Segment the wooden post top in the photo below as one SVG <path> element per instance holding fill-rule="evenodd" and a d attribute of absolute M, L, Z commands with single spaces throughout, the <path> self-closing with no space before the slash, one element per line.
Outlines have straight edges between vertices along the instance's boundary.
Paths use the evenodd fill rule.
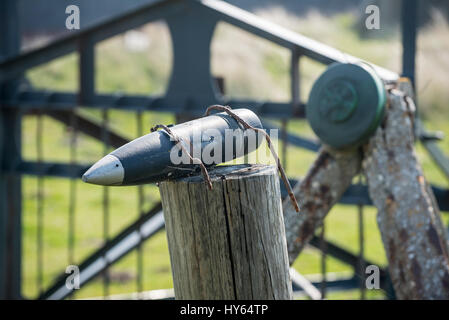
<path fill-rule="evenodd" d="M 244 177 L 258 176 L 261 175 L 271 174 L 277 170 L 275 166 L 270 165 L 254 164 L 240 164 L 236 165 L 221 165 L 210 168 L 208 170 L 209 175 L 212 182 L 220 180 L 224 178 L 227 180 L 240 179 Z M 199 173 L 187 177 L 183 177 L 171 180 L 168 180 L 164 182 L 174 182 L 199 183 L 204 182 L 203 176 Z"/>

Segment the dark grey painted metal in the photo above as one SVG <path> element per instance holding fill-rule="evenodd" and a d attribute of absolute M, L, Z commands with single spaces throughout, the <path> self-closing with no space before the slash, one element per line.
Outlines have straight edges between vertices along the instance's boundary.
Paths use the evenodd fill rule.
<path fill-rule="evenodd" d="M 403 51 L 402 56 L 402 76 L 407 77 L 411 80 L 414 87 L 415 85 L 415 70 L 416 48 L 417 26 L 418 22 L 417 20 L 418 0 L 402 0 L 402 14 L 401 18 L 402 28 L 401 27 L 402 35 L 402 47 Z"/>
<path fill-rule="evenodd" d="M 4 81 L 7 77 L 11 77 L 15 74 L 19 74 L 32 67 L 39 65 L 76 50 L 78 41 L 81 36 L 89 34 L 94 42 L 100 41 L 152 21 L 163 18 L 168 18 L 173 14 L 193 10 L 203 12 L 199 18 L 207 20 L 213 19 L 222 20 L 289 49 L 297 49 L 302 54 L 326 65 L 335 62 L 356 62 L 361 60 L 338 50 L 286 29 L 268 22 L 252 14 L 222 1 L 196 0 L 167 0 L 144 6 L 119 17 L 110 19 L 95 26 L 87 28 L 68 37 L 56 41 L 45 47 L 0 62 L 0 82 Z M 397 79 L 397 74 L 378 66 L 374 66 L 378 74 L 386 81 L 393 81 Z"/>
<path fill-rule="evenodd" d="M 21 295 L 21 183 L 21 177 L 7 171 L 21 160 L 21 117 L 20 110 L 7 108 L 0 104 L 0 198 L 0 299 L 19 299 Z M 0 38 L 0 56 L 9 56 L 17 54 L 20 47 L 20 42 L 17 17 L 18 17 L 17 0 L 5 0 L 0 2 L 0 29 L 2 34 Z M 19 78 L 16 78 L 0 85 L 0 97 L 11 97 L 18 86 Z"/>
<path fill-rule="evenodd" d="M 89 108 L 106 109 L 117 109 L 133 111 L 157 111 L 179 113 L 184 113 L 188 111 L 189 115 L 197 117 L 202 115 L 208 105 L 200 104 L 193 105 L 188 101 L 179 105 L 175 105 L 169 102 L 167 98 L 160 96 L 128 95 L 110 94 L 95 94 L 92 98 L 84 102 L 84 106 Z M 74 93 L 62 92 L 55 92 L 31 90 L 24 90 L 19 92 L 12 97 L 3 99 L 2 103 L 7 106 L 25 109 L 62 110 L 70 110 L 78 106 L 78 95 Z M 251 110 L 260 116 L 275 119 L 290 118 L 304 118 L 304 104 L 300 104 L 292 113 L 291 103 L 287 102 L 268 102 L 252 100 L 222 100 L 222 104 L 228 105 L 234 108 L 246 108 Z M 190 105 L 189 108 L 184 107 Z"/>
<path fill-rule="evenodd" d="M 299 69 L 300 65 L 300 57 L 299 50 L 295 48 L 291 51 L 290 72 L 290 87 L 292 107 L 293 114 L 295 110 L 300 108 L 301 99 L 300 82 L 300 73 Z"/>
<path fill-rule="evenodd" d="M 191 108 L 204 107 L 221 102 L 217 94 L 218 90 L 211 76 L 210 69 L 210 49 L 211 41 L 217 21 L 216 17 L 207 14 L 204 10 L 191 6 L 181 12 L 166 19 L 171 35 L 173 51 L 173 64 L 171 77 L 166 96 L 166 104 L 176 106 L 184 106 L 187 110 Z"/>
<path fill-rule="evenodd" d="M 42 163 L 31 161 L 21 161 L 16 166 L 7 172 L 24 175 L 43 176 L 55 177 L 66 178 L 81 178 L 82 174 L 92 165 L 84 164 L 72 164 L 56 163 L 48 162 Z"/>
<path fill-rule="evenodd" d="M 53 110 L 45 112 L 45 114 L 61 122 L 70 127 L 74 127 L 72 122 L 76 122 L 76 129 L 83 133 L 96 139 L 101 140 L 102 133 L 102 129 L 101 125 L 89 119 L 79 115 L 72 111 L 51 111 Z M 106 142 L 110 147 L 118 148 L 125 144 L 129 142 L 129 140 L 108 128 L 107 133 L 108 138 Z"/>
<path fill-rule="evenodd" d="M 95 48 L 93 42 L 89 36 L 84 36 L 79 39 L 79 65 L 78 63 L 79 69 L 78 71 L 79 75 L 79 87 L 78 104 L 81 105 L 90 102 L 95 92 Z"/>

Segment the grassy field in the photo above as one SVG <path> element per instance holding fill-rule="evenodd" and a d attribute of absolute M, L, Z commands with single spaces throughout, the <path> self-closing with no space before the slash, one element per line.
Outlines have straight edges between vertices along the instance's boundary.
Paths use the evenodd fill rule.
<path fill-rule="evenodd" d="M 212 74 L 223 76 L 226 82 L 226 92 L 229 96 L 286 101 L 289 97 L 289 52 L 225 24 L 219 24 L 212 47 Z M 97 48 L 96 86 L 99 92 L 114 92 L 160 94 L 164 92 L 169 77 L 171 64 L 170 39 L 164 24 L 156 23 L 139 30 L 149 39 L 145 51 L 131 51 L 124 36 L 117 37 L 100 44 Z M 361 39 L 353 29 L 355 18 L 350 14 L 342 14 L 327 19 L 314 12 L 300 19 L 279 9 L 256 12 L 261 16 L 347 52 L 396 71 L 400 68 L 400 48 L 396 30 L 390 30 L 379 37 Z M 422 31 L 419 43 L 418 70 L 419 76 L 418 91 L 420 111 L 428 128 L 449 134 L 448 115 L 449 93 L 444 85 L 449 74 L 447 54 L 449 47 L 449 27 L 436 16 L 436 24 Z M 49 286 L 68 264 L 68 222 L 70 182 L 65 179 L 49 178 L 44 180 L 44 287 Z M 76 217 L 76 261 L 80 262 L 103 244 L 103 220 L 102 206 L 103 188 L 77 182 Z M 37 178 L 26 176 L 23 181 L 24 206 L 23 227 L 23 290 L 26 297 L 35 297 L 38 293 L 36 278 L 37 258 L 37 200 Z M 144 290 L 172 287 L 168 250 L 164 231 L 144 243 Z M 77 56 L 70 55 L 28 72 L 28 77 L 35 87 L 62 90 L 77 90 Z M 357 207 L 337 205 L 326 220 L 326 237 L 354 253 L 358 253 Z M 110 236 L 114 235 L 138 217 L 137 187 L 110 188 Z M 69 161 L 71 132 L 51 118 L 44 118 L 44 159 L 50 161 Z M 111 267 L 111 295 L 136 291 L 137 253 L 133 252 Z M 376 210 L 368 206 L 365 210 L 365 253 L 367 258 L 383 266 L 386 260 L 376 222 Z M 105 151 L 99 142 L 80 134 L 76 141 L 77 159 L 80 163 L 90 163 L 99 159 Z M 287 172 L 292 176 L 303 176 L 315 157 L 314 153 L 288 147 Z M 137 136 L 136 116 L 132 113 L 114 110 L 110 114 L 110 127 L 129 139 Z M 26 116 L 23 125 L 23 154 L 26 159 L 36 159 L 36 118 Z M 326 68 L 305 58 L 301 62 L 301 95 L 306 98 L 314 80 Z M 320 269 L 320 253 L 308 247 L 295 262 L 294 267 L 303 274 L 318 274 Z M 419 145 L 417 150 L 427 178 L 435 184 L 447 187 L 447 180 Z M 173 115 L 160 113 L 144 113 L 145 130 L 158 123 L 174 123 Z M 102 295 L 102 281 L 100 277 L 84 287 L 76 295 L 76 299 Z M 289 122 L 289 130 L 305 136 L 315 137 L 305 121 L 296 120 Z M 159 198 L 157 186 L 144 186 L 145 198 L 144 210 L 150 208 Z M 351 268 L 328 256 L 326 269 L 330 272 L 351 272 Z M 355 291 L 329 294 L 330 299 L 358 299 L 359 293 Z M 82 109 L 82 114 L 96 120 L 100 119 L 99 111 Z M 382 292 L 370 291 L 368 298 L 383 298 Z M 447 139 L 439 144 L 449 155 L 449 143 Z"/>

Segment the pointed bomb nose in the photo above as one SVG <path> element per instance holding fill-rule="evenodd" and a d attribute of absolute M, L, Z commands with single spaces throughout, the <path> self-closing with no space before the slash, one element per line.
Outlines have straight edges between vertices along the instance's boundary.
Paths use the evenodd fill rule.
<path fill-rule="evenodd" d="M 81 179 L 85 182 L 92 184 L 108 186 L 114 185 L 118 185 L 122 184 L 124 177 L 124 169 L 121 162 L 118 158 L 114 156 L 109 154 L 101 159 L 85 172 Z"/>

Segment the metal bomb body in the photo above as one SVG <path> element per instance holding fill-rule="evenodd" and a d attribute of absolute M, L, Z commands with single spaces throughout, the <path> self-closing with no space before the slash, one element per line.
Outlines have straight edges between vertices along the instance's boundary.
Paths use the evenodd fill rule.
<path fill-rule="evenodd" d="M 83 181 L 94 184 L 114 186 L 135 185 L 157 182 L 190 174 L 197 166 L 187 163 L 173 163 L 173 152 L 182 151 L 176 146 L 176 142 L 164 129 L 147 134 L 132 141 L 115 150 L 101 159 L 90 168 L 82 177 Z M 253 130 L 246 130 L 231 116 L 223 112 L 194 120 L 170 127 L 170 130 L 186 143 L 198 143 L 191 149 L 202 150 L 214 148 L 221 151 L 221 157 L 212 163 L 205 162 L 206 167 L 229 161 L 247 154 L 257 149 L 262 140 Z M 262 129 L 262 123 L 255 113 L 247 109 L 234 109 L 234 113 L 236 114 L 250 125 L 256 128 Z M 214 132 L 219 135 L 219 139 L 207 134 L 209 132 Z M 228 138 L 232 139 L 232 152 L 229 152 L 229 142 Z M 248 131 L 252 132 L 254 139 L 249 139 Z M 204 162 L 201 151 L 198 157 Z M 233 132 L 237 133 L 229 136 Z"/>

